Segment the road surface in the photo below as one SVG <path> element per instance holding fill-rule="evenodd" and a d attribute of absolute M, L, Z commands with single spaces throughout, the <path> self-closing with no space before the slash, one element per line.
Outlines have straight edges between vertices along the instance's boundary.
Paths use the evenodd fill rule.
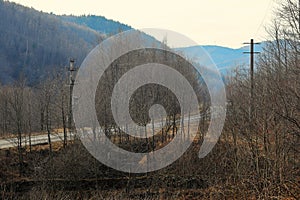
<path fill-rule="evenodd" d="M 15 147 L 17 146 L 18 140 L 17 138 L 3 138 L 5 139 L 0 139 L 0 149 L 4 149 L 8 148 Z M 32 145 L 36 145 L 41 144 L 48 143 L 48 135 L 46 134 L 42 135 L 31 136 L 31 143 Z M 54 142 L 63 141 L 63 133 L 58 133 L 54 134 L 51 134 L 51 142 Z M 190 119 L 188 119 L 188 117 L 185 117 L 184 120 L 186 122 L 189 120 L 190 120 L 190 123 L 195 121 L 198 119 L 200 119 L 200 116 L 191 116 Z M 29 145 L 29 138 L 27 137 L 23 137 L 22 140 L 22 146 Z M 153 124 L 155 128 L 158 128 L 162 126 L 161 122 L 156 122 L 158 123 Z M 68 132 L 68 140 L 71 140 L 70 135 Z M 151 127 L 151 124 L 147 125 L 147 126 Z"/>
<path fill-rule="evenodd" d="M 6 138 L 4 139 L 0 139 L 0 149 L 10 148 L 12 147 L 16 147 L 18 142 L 18 139 L 16 138 Z M 31 136 L 31 144 L 34 145 L 46 143 L 48 143 L 48 136 L 46 133 L 45 135 L 41 135 Z M 63 133 L 59 133 L 55 134 L 51 134 L 51 142 L 54 142 L 63 141 Z M 27 137 L 23 137 L 22 140 L 22 146 L 29 145 L 29 138 Z M 69 134 L 68 135 L 69 137 Z"/>

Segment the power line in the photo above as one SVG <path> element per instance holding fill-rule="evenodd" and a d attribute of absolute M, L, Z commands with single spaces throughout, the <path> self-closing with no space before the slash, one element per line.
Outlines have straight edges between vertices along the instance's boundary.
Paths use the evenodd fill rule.
<path fill-rule="evenodd" d="M 274 0 L 270 0 L 266 10 L 263 18 L 261 22 L 256 31 L 255 36 L 255 38 L 263 25 L 265 21 L 271 7 L 273 6 Z"/>

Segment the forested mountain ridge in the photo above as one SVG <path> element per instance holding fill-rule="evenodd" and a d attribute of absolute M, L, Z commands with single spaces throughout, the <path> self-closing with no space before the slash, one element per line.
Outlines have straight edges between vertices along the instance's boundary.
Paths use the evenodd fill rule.
<path fill-rule="evenodd" d="M 32 85 L 47 77 L 49 73 L 68 65 L 69 58 L 72 57 L 76 59 L 76 65 L 79 66 L 87 54 L 91 50 L 101 41 L 107 37 L 116 33 L 132 29 L 130 26 L 111 20 L 106 19 L 105 17 L 92 15 L 75 16 L 71 15 L 63 15 L 61 16 L 42 12 L 13 3 L 0 0 L 0 83 L 5 84 L 12 83 L 22 75 L 26 80 L 27 84 Z M 196 47 L 177 48 L 174 50 L 179 50 L 192 58 L 196 61 L 201 55 L 199 48 L 203 49 L 208 52 L 222 74 L 226 74 L 228 70 L 233 69 L 237 66 L 247 64 L 249 59 L 247 55 L 243 54 L 244 48 L 233 49 L 216 46 L 194 46 Z M 154 41 L 154 38 L 146 36 L 150 42 Z"/>
<path fill-rule="evenodd" d="M 28 84 L 34 84 L 45 77 L 50 72 L 67 65 L 70 57 L 75 57 L 78 66 L 90 50 L 103 40 L 107 32 L 102 33 L 99 26 L 96 31 L 85 25 L 78 25 L 81 23 L 72 22 L 72 20 L 66 20 L 67 16 L 58 16 L 42 12 L 13 3 L 0 0 L 0 82 L 3 84 L 11 83 L 18 79 L 20 75 L 24 76 Z M 128 27 L 117 22 L 105 19 L 103 26 L 103 31 L 110 31 L 117 27 Z M 89 17 L 93 18 L 91 21 L 95 24 L 97 19 L 101 19 L 101 17 L 91 16 L 86 17 L 77 17 L 89 21 Z M 75 17 L 70 17 L 70 19 L 78 19 Z M 104 28 L 107 24 L 108 28 Z"/>
<path fill-rule="evenodd" d="M 71 15 L 61 15 L 63 16 L 59 16 L 62 20 L 74 23 L 79 25 L 88 27 L 98 32 L 107 36 L 109 35 L 116 34 L 122 31 L 126 31 L 131 29 L 133 28 L 129 26 L 112 20 L 109 20 L 102 16 L 90 15 L 75 16 Z"/>

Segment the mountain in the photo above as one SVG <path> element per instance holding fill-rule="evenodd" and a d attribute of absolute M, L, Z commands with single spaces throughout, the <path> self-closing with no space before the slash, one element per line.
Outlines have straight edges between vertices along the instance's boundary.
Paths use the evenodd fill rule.
<path fill-rule="evenodd" d="M 90 16 L 83 16 L 79 17 L 71 16 L 58 16 L 42 12 L 13 3 L 0 0 L 0 83 L 5 84 L 11 83 L 22 75 L 27 78 L 27 84 L 34 84 L 46 77 L 50 73 L 58 68 L 62 68 L 68 64 L 69 58 L 75 58 L 78 66 L 88 53 L 91 50 L 109 34 L 113 34 L 117 31 L 130 29 L 130 27 L 115 21 L 105 19 L 104 17 Z"/>
<path fill-rule="evenodd" d="M 249 46 L 246 46 L 236 49 L 226 47 L 211 45 L 202 45 L 197 46 L 193 46 L 189 47 L 177 48 L 174 50 L 181 52 L 183 52 L 184 55 L 193 60 L 201 63 L 203 60 L 203 53 L 207 53 L 209 55 L 216 66 L 220 71 L 223 74 L 227 74 L 227 72 L 240 66 L 244 66 L 249 64 L 249 56 L 250 55 L 242 53 L 250 50 Z M 255 47 L 255 51 L 262 51 L 263 49 L 264 44 Z"/>
<path fill-rule="evenodd" d="M 86 15 L 81 16 L 65 15 L 61 16 L 58 16 L 63 20 L 69 22 L 70 22 L 83 26 L 88 27 L 98 32 L 107 36 L 119 33 L 119 32 L 126 31 L 131 29 L 133 28 L 129 26 L 112 20 L 109 20 L 102 16 L 89 15 L 85 16 Z"/>
<path fill-rule="evenodd" d="M 61 16 L 42 12 L 13 3 L 6 1 L 0 0 L 0 83 L 4 84 L 8 84 L 13 82 L 21 76 L 26 77 L 27 83 L 32 85 L 47 77 L 51 73 L 57 69 L 61 69 L 68 64 L 70 57 L 76 58 L 76 65 L 79 66 L 87 54 L 98 44 L 108 36 L 123 31 L 132 29 L 130 26 L 111 20 L 106 19 L 105 17 L 92 15 L 80 16 L 65 15 Z M 234 49 L 217 46 L 193 46 L 191 47 L 181 48 L 175 49 L 183 52 L 189 57 L 196 61 L 201 61 L 201 56 L 204 50 L 209 53 L 212 59 L 223 74 L 226 74 L 227 69 L 232 69 L 238 66 L 248 64 L 249 56 L 242 53 L 250 48 L 246 46 L 238 49 Z M 155 39 L 149 36 L 145 36 L 145 40 L 151 43 L 156 42 Z M 260 51 L 262 46 L 256 46 L 256 50 Z"/>

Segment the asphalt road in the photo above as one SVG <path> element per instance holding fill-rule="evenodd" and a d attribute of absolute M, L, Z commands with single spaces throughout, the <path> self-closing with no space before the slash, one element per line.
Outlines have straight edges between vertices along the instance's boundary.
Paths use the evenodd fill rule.
<path fill-rule="evenodd" d="M 17 146 L 18 140 L 17 138 L 6 138 L 4 139 L 0 139 L 0 149 L 4 149 L 8 148 L 15 147 Z M 31 136 L 31 144 L 34 145 L 46 143 L 48 143 L 48 136 L 46 133 L 45 135 L 41 135 Z M 51 134 L 51 142 L 54 142 L 63 141 L 63 133 L 58 133 L 54 134 Z M 201 117 L 198 116 L 191 116 L 190 119 L 188 119 L 188 117 L 185 117 L 184 120 L 186 122 L 189 120 L 190 120 L 190 123 L 195 121 Z M 29 138 L 27 137 L 23 137 L 22 140 L 22 146 L 29 145 Z M 153 124 L 155 128 L 158 128 L 162 126 L 161 122 L 156 122 L 158 123 Z M 69 133 L 68 134 L 68 140 L 70 140 L 71 139 Z M 151 126 L 153 125 L 149 124 L 149 128 L 153 127 Z"/>
<path fill-rule="evenodd" d="M 6 138 L 4 139 L 0 139 L 0 149 L 3 149 L 12 147 L 16 147 L 18 142 L 18 139 L 16 138 Z M 46 143 L 48 143 L 48 136 L 47 134 L 45 135 L 41 135 L 31 136 L 31 144 L 34 145 Z M 63 141 L 63 133 L 59 133 L 57 134 L 51 134 L 51 142 Z M 23 137 L 22 140 L 22 146 L 29 145 L 29 138 L 27 137 Z"/>

